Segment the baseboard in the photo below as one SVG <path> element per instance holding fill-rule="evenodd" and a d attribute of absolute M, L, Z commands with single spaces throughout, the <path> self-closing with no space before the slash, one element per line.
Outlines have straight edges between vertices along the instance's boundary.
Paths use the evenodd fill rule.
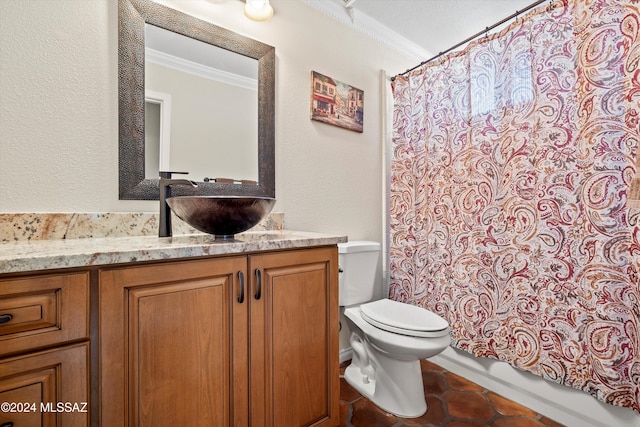
<path fill-rule="evenodd" d="M 351 359 L 352 357 L 352 350 L 349 346 L 349 348 L 343 349 L 340 351 L 339 356 L 340 364 L 341 364 Z"/>
<path fill-rule="evenodd" d="M 429 359 L 434 363 L 453 373 L 461 376 L 505 397 L 510 399 L 569 427 L 640 427 L 640 417 L 631 410 L 603 403 L 582 391 L 548 381 L 530 373 L 516 369 L 504 362 L 492 359 L 477 358 L 465 352 L 450 347 L 442 353 Z"/>

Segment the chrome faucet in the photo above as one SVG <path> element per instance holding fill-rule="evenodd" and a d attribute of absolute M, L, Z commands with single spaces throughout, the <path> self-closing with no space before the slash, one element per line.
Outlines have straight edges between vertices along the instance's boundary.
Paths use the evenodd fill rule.
<path fill-rule="evenodd" d="M 185 179 L 172 179 L 172 174 L 188 174 L 188 172 L 169 172 L 162 171 L 158 173 L 160 177 L 159 182 L 159 199 L 160 203 L 159 222 L 159 237 L 172 237 L 171 211 L 170 208 L 166 201 L 167 198 L 171 197 L 171 185 L 189 185 L 193 187 L 198 187 L 197 183 L 193 181 Z"/>

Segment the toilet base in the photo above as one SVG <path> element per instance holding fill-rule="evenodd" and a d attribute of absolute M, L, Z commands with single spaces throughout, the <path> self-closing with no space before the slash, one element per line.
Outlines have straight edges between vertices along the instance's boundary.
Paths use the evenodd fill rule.
<path fill-rule="evenodd" d="M 402 418 L 415 418 L 424 415 L 427 409 L 424 393 L 420 362 L 416 360 L 411 362 L 403 361 L 391 361 L 394 366 L 389 371 L 395 373 L 396 378 L 401 378 L 400 383 L 390 377 L 385 369 L 376 369 L 373 375 L 367 371 L 363 374 L 361 367 L 351 364 L 345 369 L 344 376 L 346 382 L 377 406 L 385 411 Z"/>

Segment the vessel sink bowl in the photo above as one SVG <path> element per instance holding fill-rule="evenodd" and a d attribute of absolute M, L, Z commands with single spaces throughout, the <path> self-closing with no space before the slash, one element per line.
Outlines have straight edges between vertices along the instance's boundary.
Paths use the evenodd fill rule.
<path fill-rule="evenodd" d="M 234 235 L 248 230 L 260 222 L 271 210 L 276 202 L 275 198 L 265 197 L 219 196 L 179 196 L 166 198 L 166 201 L 174 213 L 181 219 L 199 231 L 214 235 L 218 238 L 232 239 Z"/>

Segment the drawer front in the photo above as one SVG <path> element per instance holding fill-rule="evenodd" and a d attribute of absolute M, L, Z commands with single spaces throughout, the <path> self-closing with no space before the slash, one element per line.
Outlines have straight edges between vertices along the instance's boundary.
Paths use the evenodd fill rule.
<path fill-rule="evenodd" d="M 33 276 L 21 278 L 0 280 L 0 356 L 8 355 L 76 340 L 89 338 L 89 272 L 80 273 Z"/>
<path fill-rule="evenodd" d="M 88 368 L 89 342 L 82 343 L 11 358 L 7 358 L 0 362 L 0 402 L 4 404 L 7 410 L 0 411 L 0 426 L 29 427 L 85 427 L 89 425 L 89 372 Z"/>

